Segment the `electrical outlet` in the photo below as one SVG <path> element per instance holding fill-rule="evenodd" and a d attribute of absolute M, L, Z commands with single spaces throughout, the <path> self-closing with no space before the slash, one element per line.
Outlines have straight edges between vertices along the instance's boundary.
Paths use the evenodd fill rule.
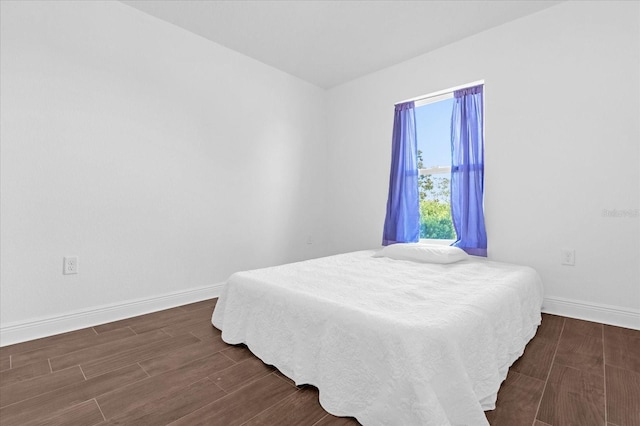
<path fill-rule="evenodd" d="M 573 249 L 566 249 L 566 248 L 561 250 L 561 264 L 564 265 L 574 266 L 575 264 L 575 250 Z"/>
<path fill-rule="evenodd" d="M 67 256 L 63 258 L 63 274 L 67 275 L 70 274 L 78 274 L 78 256 Z"/>

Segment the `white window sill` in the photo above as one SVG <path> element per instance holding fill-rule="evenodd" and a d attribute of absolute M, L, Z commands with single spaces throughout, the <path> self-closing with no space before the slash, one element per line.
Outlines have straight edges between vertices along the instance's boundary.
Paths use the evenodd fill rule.
<path fill-rule="evenodd" d="M 420 239 L 419 242 L 422 243 L 431 244 L 446 245 L 450 245 L 456 241 L 457 240 L 451 239 Z"/>

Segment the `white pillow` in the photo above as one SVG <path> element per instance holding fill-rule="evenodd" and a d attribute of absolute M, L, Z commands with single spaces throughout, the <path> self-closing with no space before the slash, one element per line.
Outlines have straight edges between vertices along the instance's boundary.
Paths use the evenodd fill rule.
<path fill-rule="evenodd" d="M 406 260 L 427 263 L 432 263 L 445 264 L 457 262 L 468 258 L 468 254 L 460 248 L 451 246 L 420 243 L 397 243 L 385 247 L 373 256 L 376 257 L 386 257 L 398 260 Z"/>

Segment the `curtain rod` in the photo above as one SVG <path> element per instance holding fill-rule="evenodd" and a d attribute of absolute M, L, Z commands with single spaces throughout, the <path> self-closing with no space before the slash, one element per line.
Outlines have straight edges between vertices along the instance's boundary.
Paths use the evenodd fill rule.
<path fill-rule="evenodd" d="M 480 80 L 473 82 L 447 89 L 416 97 L 395 103 L 394 105 L 396 105 L 408 102 L 414 102 L 424 100 L 430 98 L 447 94 L 455 92 L 455 91 L 484 84 L 484 80 Z"/>

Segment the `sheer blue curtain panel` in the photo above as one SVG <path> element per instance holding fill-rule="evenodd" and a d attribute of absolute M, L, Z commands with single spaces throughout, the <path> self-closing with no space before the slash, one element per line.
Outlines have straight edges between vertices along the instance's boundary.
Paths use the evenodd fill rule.
<path fill-rule="evenodd" d="M 414 102 L 406 102 L 395 106 L 394 122 L 392 138 L 392 157 L 388 197 L 382 244 L 385 246 L 396 243 L 415 242 L 419 241 L 420 223 L 418 185 L 417 149 Z"/>
<path fill-rule="evenodd" d="M 472 255 L 487 257 L 487 239 L 483 208 L 484 186 L 483 85 L 481 85 L 454 91 L 455 102 L 452 114 L 451 129 L 452 162 L 451 175 L 451 209 L 453 222 L 458 238 L 452 245 L 460 248 Z"/>

